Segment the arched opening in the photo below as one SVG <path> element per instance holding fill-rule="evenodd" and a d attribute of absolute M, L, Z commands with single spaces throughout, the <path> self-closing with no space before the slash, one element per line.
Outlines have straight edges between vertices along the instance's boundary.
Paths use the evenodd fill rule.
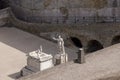
<path fill-rule="evenodd" d="M 74 45 L 79 48 L 82 48 L 83 46 L 81 42 L 78 38 L 74 37 L 71 37 L 71 39 Z"/>
<path fill-rule="evenodd" d="M 103 49 L 103 45 L 99 42 L 96 40 L 92 40 L 88 42 L 86 53 L 90 53 L 98 50 Z"/>
<path fill-rule="evenodd" d="M 119 36 L 115 36 L 112 41 L 111 44 L 113 45 L 119 43 L 120 43 L 120 34 Z"/>
<path fill-rule="evenodd" d="M 0 9 L 4 9 L 4 8 L 8 7 L 8 0 L 0 0 Z"/>

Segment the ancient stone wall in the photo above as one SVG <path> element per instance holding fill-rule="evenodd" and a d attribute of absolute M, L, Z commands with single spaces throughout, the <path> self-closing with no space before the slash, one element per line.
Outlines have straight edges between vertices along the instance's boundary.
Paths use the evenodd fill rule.
<path fill-rule="evenodd" d="M 78 6 L 71 6 L 73 7 L 68 9 L 68 8 L 61 6 L 63 7 L 57 8 L 52 8 L 48 7 L 48 4 L 43 4 L 47 7 L 43 9 L 45 10 L 37 9 L 33 9 L 33 7 L 29 7 L 32 6 L 30 5 L 27 7 L 28 5 L 24 3 L 25 6 L 23 8 L 23 4 L 20 4 L 22 0 L 14 0 L 10 2 L 11 9 L 9 10 L 10 15 L 9 19 L 10 23 L 17 27 L 42 37 L 49 39 L 51 39 L 51 34 L 55 33 L 55 31 L 65 35 L 65 45 L 70 46 L 71 46 L 71 37 L 77 38 L 81 43 L 85 49 L 87 49 L 89 45 L 88 44 L 94 41 L 99 45 L 100 43 L 100 46 L 105 47 L 110 46 L 112 41 L 115 36 L 119 36 L 120 35 L 119 28 L 120 28 L 118 23 L 118 25 L 116 25 L 117 23 L 115 25 L 109 24 L 110 25 L 102 24 L 78 24 L 76 23 L 85 22 L 95 22 L 106 21 L 111 22 L 115 20 L 119 22 L 119 7 L 115 7 L 115 2 L 114 4 L 114 8 L 110 7 L 111 4 L 110 4 L 105 7 L 98 6 L 100 7 L 94 7 L 88 8 L 82 5 L 81 4 L 81 8 L 78 8 Z M 75 23 L 77 24 L 63 24 L 63 22 L 68 23 L 66 22 Z M 43 14 L 34 13 L 34 11 L 38 11 Z M 50 23 L 60 23 L 62 24 L 47 24 Z M 42 24 L 40 23 L 33 23 L 38 21 L 39 22 L 39 21 L 43 23 Z M 96 46 L 96 45 L 90 44 L 90 48 L 91 46 Z M 15 17 L 18 16 L 21 20 Z M 116 40 L 117 44 L 119 41 L 119 37 L 117 42 Z M 29 1 L 26 3 L 31 4 L 34 4 L 32 3 L 28 3 Z M 50 14 L 54 12 L 54 15 L 52 14 Z M 39 17 L 34 17 L 37 15 Z M 48 17 L 52 15 L 53 15 L 52 17 Z M 113 11 L 115 12 L 117 13 L 113 13 Z M 114 17 L 118 17 L 116 18 L 114 19 Z M 25 21 L 22 20 L 26 19 L 25 20 Z M 61 5 L 63 5 L 62 3 Z M 95 4 L 94 6 L 96 6 Z M 11 10 L 12 8 L 12 12 Z M 97 16 L 96 14 L 97 12 Z M 44 24 L 43 22 L 44 20 Z M 50 20 L 51 22 L 49 22 Z M 16 5 L 17 4 L 19 5 Z M 40 10 L 42 11 L 39 11 Z M 60 15 L 62 16 L 59 16 Z M 49 18 L 51 19 L 48 19 Z M 29 22 L 26 22 L 27 21 Z M 48 23 L 45 23 L 46 22 Z"/>
<path fill-rule="evenodd" d="M 116 20 L 117 21 L 119 21 L 120 18 L 119 17 L 120 12 L 119 3 L 120 1 L 118 0 L 10 0 L 10 5 L 12 8 L 12 10 L 16 16 L 18 18 L 25 21 L 31 22 L 48 23 L 71 23 L 94 22 L 109 22 L 114 21 L 114 17 Z"/>
<path fill-rule="evenodd" d="M 100 24 L 102 23 L 93 24 L 89 24 L 87 25 L 83 24 L 79 25 L 81 24 L 75 24 L 71 25 L 67 24 L 47 24 L 33 23 L 25 22 L 18 19 L 17 19 L 11 11 L 10 9 L 10 12 L 11 18 L 9 18 L 10 23 L 12 23 L 12 25 L 16 27 L 24 30 L 37 35 L 49 40 L 52 40 L 51 36 L 58 34 L 61 34 L 64 39 L 65 43 L 66 46 L 69 47 L 75 46 L 75 44 L 73 44 L 73 42 L 71 38 L 75 38 L 82 44 L 78 44 L 83 46 L 81 47 L 84 47 L 86 51 L 90 48 L 96 46 L 97 44 L 97 47 L 101 49 L 103 46 L 103 48 L 112 45 L 112 40 L 113 42 L 114 37 L 119 36 L 120 36 L 120 32 L 119 30 L 120 28 L 119 23 L 114 23 L 116 24 L 110 23 L 106 23 Z M 118 37 L 116 41 L 115 39 L 115 43 L 119 43 L 120 37 Z M 96 44 L 96 45 L 94 45 L 94 41 Z"/>

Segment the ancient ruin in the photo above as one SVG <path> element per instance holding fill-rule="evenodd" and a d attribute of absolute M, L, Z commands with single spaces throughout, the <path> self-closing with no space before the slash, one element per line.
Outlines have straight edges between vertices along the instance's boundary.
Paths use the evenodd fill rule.
<path fill-rule="evenodd" d="M 11 80 L 15 79 L 22 80 L 60 80 L 58 79 L 65 80 L 69 80 L 73 79 L 77 80 L 81 79 L 82 80 L 100 80 L 105 77 L 110 77 L 115 75 L 112 74 L 117 74 L 119 76 L 120 71 L 119 67 L 120 65 L 119 61 L 120 61 L 119 45 L 120 41 L 120 0 L 0 0 L 0 47 L 1 55 L 0 59 L 1 63 L 0 74 L 0 79 L 7 80 Z M 43 52 L 41 47 L 38 51 L 38 45 L 43 45 L 45 52 Z M 21 78 L 21 76 L 30 75 Z M 53 68 L 53 61 L 55 66 Z M 88 54 L 92 52 L 94 54 Z M 27 57 L 24 55 L 28 55 Z M 112 79 L 115 80 L 117 79 Z"/>
<path fill-rule="evenodd" d="M 17 27 L 18 28 L 25 30 L 29 32 L 38 35 L 36 36 L 41 36 L 47 39 L 52 40 L 51 37 L 55 32 L 58 32 L 64 36 L 65 44 L 68 47 L 76 46 L 78 48 L 84 47 L 85 52 L 88 53 L 96 51 L 112 45 L 116 43 L 119 43 L 119 17 L 119 0 L 84 0 L 86 1 L 80 0 L 72 0 L 68 2 L 67 0 L 62 1 L 58 0 L 58 3 L 57 1 L 49 0 L 41 1 L 37 0 L 33 1 L 25 0 L 8 0 L 10 1 L 6 3 L 10 5 L 9 6 L 10 8 L 3 11 L 2 9 L 1 13 L 1 17 L 5 13 L 9 14 L 4 20 L 2 17 L 2 23 L 5 22 L 9 23 Z M 89 1 L 89 5 L 88 3 Z M 58 4 L 59 2 L 59 6 Z M 7 21 L 6 19 L 7 17 Z"/>

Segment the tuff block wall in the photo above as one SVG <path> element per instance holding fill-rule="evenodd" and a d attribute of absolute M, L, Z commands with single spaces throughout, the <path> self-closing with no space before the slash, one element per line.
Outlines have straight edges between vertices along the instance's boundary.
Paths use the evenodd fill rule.
<path fill-rule="evenodd" d="M 12 9 L 12 10 L 16 16 L 18 18 L 22 20 L 30 22 L 45 23 L 75 23 L 92 22 L 111 22 L 115 21 L 119 22 L 120 16 L 120 7 L 119 9 L 120 4 L 120 0 L 10 0 L 10 5 Z"/>
<path fill-rule="evenodd" d="M 11 13 L 11 18 L 9 19 L 10 23 L 18 28 L 22 29 L 29 32 L 37 35 L 42 37 L 46 39 L 52 40 L 51 36 L 55 36 L 57 34 L 63 35 L 61 36 L 63 37 L 65 42 L 65 46 L 69 47 L 76 46 L 73 44 L 73 40 L 72 42 L 71 37 L 77 38 L 82 45 L 86 51 L 90 48 L 95 46 L 97 45 L 92 44 L 89 48 L 89 43 L 91 44 L 91 42 L 96 41 L 94 42 L 98 41 L 96 42 L 102 45 L 100 46 L 107 47 L 113 45 L 112 43 L 113 39 L 115 43 L 119 43 L 120 41 L 120 33 L 119 29 L 120 29 L 119 23 L 104 23 L 100 24 L 102 23 L 90 24 L 87 25 L 83 24 L 82 25 L 76 24 L 71 25 L 65 24 L 47 24 L 33 23 L 25 22 L 18 19 Z M 117 41 L 116 39 L 114 40 L 115 36 L 116 38 L 118 35 Z"/>

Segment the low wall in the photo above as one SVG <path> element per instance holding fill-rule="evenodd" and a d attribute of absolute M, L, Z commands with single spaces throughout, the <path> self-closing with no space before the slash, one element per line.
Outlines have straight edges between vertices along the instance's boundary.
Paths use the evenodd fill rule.
<path fill-rule="evenodd" d="M 17 18 L 28 22 L 45 23 L 59 23 L 57 24 L 63 23 L 67 23 L 72 24 L 70 23 L 76 24 L 74 23 L 95 22 L 107 22 L 120 21 L 120 7 L 119 0 L 86 0 L 69 0 L 71 1 L 65 0 L 64 1 L 58 0 L 25 0 L 9 0 L 10 2 L 10 7 L 11 7 L 13 12 Z M 115 18 L 116 20 L 113 19 Z"/>

